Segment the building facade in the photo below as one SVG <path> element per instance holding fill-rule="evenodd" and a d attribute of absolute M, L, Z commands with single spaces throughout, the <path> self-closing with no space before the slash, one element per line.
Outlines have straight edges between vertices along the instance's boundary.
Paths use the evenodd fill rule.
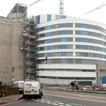
<path fill-rule="evenodd" d="M 42 83 L 55 84 L 68 84 L 72 81 L 74 80 L 81 81 L 90 81 L 94 84 L 100 83 L 100 77 L 98 77 L 98 69 L 99 65 L 101 66 L 105 66 L 106 64 L 106 25 L 105 25 L 101 23 L 92 21 L 85 19 L 78 18 L 61 15 L 53 15 L 49 14 L 47 15 L 42 15 L 36 16 L 36 27 L 37 35 L 36 33 L 37 49 L 37 76 L 38 80 Z M 102 69 L 102 67 L 99 68 Z"/>
<path fill-rule="evenodd" d="M 23 54 L 21 50 L 20 49 L 22 41 L 23 43 L 22 39 L 23 25 L 23 20 L 19 18 L 15 19 L 16 18 L 12 19 L 9 19 L 4 17 L 0 17 L 0 81 L 1 81 L 5 84 L 10 84 L 12 79 L 21 80 L 23 80 L 24 76 L 22 75 L 24 74 L 23 71 Z"/>

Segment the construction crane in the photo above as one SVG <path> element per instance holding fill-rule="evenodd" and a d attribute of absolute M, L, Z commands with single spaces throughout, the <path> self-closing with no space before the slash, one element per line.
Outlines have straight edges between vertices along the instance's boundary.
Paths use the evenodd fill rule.
<path fill-rule="evenodd" d="M 43 0 L 38 0 L 29 5 L 30 6 L 31 6 Z"/>
<path fill-rule="evenodd" d="M 64 14 L 64 0 L 60 0 L 60 6 L 59 11 L 60 9 L 60 14 Z M 38 0 L 33 3 L 28 6 L 31 6 L 43 0 Z"/>
<path fill-rule="evenodd" d="M 105 4 L 103 4 L 97 7 L 92 10 L 85 13 L 85 15 L 86 15 L 92 12 L 105 6 L 106 6 L 106 2 Z"/>
<path fill-rule="evenodd" d="M 60 14 L 64 14 L 64 0 L 60 0 Z"/>

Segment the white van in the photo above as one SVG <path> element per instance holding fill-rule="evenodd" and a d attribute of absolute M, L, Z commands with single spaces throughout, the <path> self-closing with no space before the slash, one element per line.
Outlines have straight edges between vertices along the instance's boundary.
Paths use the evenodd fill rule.
<path fill-rule="evenodd" d="M 38 81 L 25 81 L 24 83 L 23 94 L 23 98 L 31 96 L 35 96 L 36 97 L 41 98 L 43 94 L 41 89 L 40 84 Z"/>
<path fill-rule="evenodd" d="M 16 81 L 14 82 L 14 86 L 20 87 L 19 88 L 19 92 L 22 93 L 23 93 L 24 81 Z"/>

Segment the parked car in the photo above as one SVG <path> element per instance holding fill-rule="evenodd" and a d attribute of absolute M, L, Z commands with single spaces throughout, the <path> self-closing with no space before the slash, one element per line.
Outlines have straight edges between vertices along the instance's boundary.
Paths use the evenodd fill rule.
<path fill-rule="evenodd" d="M 33 97 L 41 98 L 43 96 L 42 87 L 41 87 L 39 82 L 37 81 L 25 81 L 24 83 L 23 94 L 23 98 L 30 97 L 34 96 Z"/>
<path fill-rule="evenodd" d="M 99 85 L 92 86 L 92 89 L 98 91 L 102 91 L 103 89 L 104 88 L 100 85 Z"/>
<path fill-rule="evenodd" d="M 92 87 L 90 86 L 86 86 L 82 87 L 82 90 L 92 90 Z"/>
<path fill-rule="evenodd" d="M 106 91 L 106 87 L 102 87 L 104 88 L 101 90 Z"/>

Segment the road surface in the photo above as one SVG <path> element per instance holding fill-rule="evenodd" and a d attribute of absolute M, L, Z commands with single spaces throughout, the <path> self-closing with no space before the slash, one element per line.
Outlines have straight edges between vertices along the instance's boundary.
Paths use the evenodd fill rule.
<path fill-rule="evenodd" d="M 32 98 L 26 99 L 22 99 L 18 101 L 2 105 L 0 106 L 106 106 L 106 95 L 104 94 L 87 93 L 79 92 L 73 91 L 75 92 L 69 91 L 62 91 L 52 88 L 48 87 L 50 88 L 43 88 L 43 92 L 44 96 L 43 95 L 42 99 L 36 99 Z"/>

